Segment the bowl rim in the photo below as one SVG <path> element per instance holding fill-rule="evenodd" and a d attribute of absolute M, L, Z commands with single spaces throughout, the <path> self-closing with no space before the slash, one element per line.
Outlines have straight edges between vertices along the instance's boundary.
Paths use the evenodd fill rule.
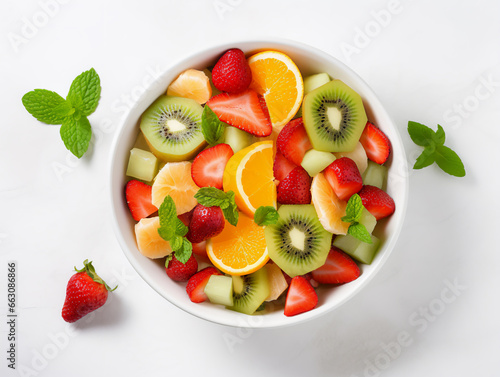
<path fill-rule="evenodd" d="M 343 305 L 359 293 L 378 273 L 394 250 L 398 238 L 401 232 L 406 214 L 409 190 L 409 178 L 406 158 L 398 162 L 402 180 L 403 189 L 398 204 L 399 218 L 392 232 L 384 242 L 384 252 L 377 264 L 366 278 L 348 295 L 330 307 L 320 306 L 311 311 L 292 317 L 283 316 L 283 320 L 278 323 L 257 322 L 237 320 L 236 315 L 234 320 L 227 320 L 228 316 L 217 318 L 203 315 L 203 310 L 192 310 L 193 306 L 186 305 L 170 296 L 160 287 L 143 267 L 135 262 L 135 258 L 124 237 L 118 220 L 116 192 L 118 183 L 113 178 L 113 172 L 118 157 L 117 153 L 119 142 L 126 130 L 126 126 L 130 121 L 140 103 L 144 101 L 145 94 L 159 81 L 171 72 L 186 69 L 187 64 L 194 59 L 199 59 L 203 56 L 218 54 L 231 48 L 242 48 L 252 45 L 273 46 L 279 45 L 283 48 L 298 49 L 315 55 L 321 59 L 331 62 L 340 69 L 355 78 L 358 86 L 363 86 L 363 94 L 368 94 L 375 99 L 389 122 L 395 134 L 391 136 L 391 141 L 394 145 L 393 137 L 395 136 L 402 155 L 406 156 L 402 139 L 394 122 L 370 86 L 355 71 L 333 56 L 304 43 L 281 38 L 234 39 L 216 43 L 202 50 L 191 53 L 165 67 L 157 79 L 151 83 L 141 95 L 121 118 L 111 144 L 108 171 L 108 190 L 111 206 L 113 230 L 121 248 L 129 262 L 144 281 L 160 295 L 175 306 L 197 317 L 216 324 L 234 327 L 257 328 L 277 328 L 290 326 L 306 322 L 314 318 L 318 318 L 338 308 Z M 275 50 L 280 47 L 270 47 Z"/>

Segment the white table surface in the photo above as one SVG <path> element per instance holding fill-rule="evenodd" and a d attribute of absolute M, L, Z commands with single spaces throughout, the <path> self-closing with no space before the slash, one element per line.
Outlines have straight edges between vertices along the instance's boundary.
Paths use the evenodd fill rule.
<path fill-rule="evenodd" d="M 0 99 L 3 118 L 0 127 L 0 313 L 0 376 L 170 376 L 174 375 L 303 376 L 498 376 L 500 368 L 499 227 L 500 51 L 500 2 L 490 1 L 288 1 L 222 0 L 194 1 L 2 0 L 0 4 Z M 404 227 L 391 258 L 369 285 L 341 308 L 313 322 L 276 330 L 245 330 L 212 324 L 186 314 L 159 296 L 139 277 L 122 252 L 113 234 L 106 176 L 110 144 L 131 99 L 141 94 L 145 81 L 184 56 L 218 42 L 251 37 L 281 37 L 307 43 L 337 57 L 358 72 L 378 94 L 401 131 L 410 167 L 421 149 L 412 143 L 405 129 L 409 119 L 435 127 L 438 122 L 446 130 L 447 142 L 463 159 L 467 172 L 465 179 L 448 176 L 434 166 L 410 173 L 410 194 Z M 39 124 L 22 106 L 21 95 L 35 88 L 50 89 L 65 95 L 73 78 L 93 66 L 100 76 L 103 90 L 99 107 L 90 119 L 97 137 L 90 154 L 78 161 L 71 157 L 59 138 L 59 127 Z M 68 326 L 60 316 L 66 285 L 73 267 L 87 258 L 92 260 L 105 280 L 119 286 L 103 309 L 89 319 Z M 18 301 L 16 371 L 7 368 L 7 261 L 17 261 Z"/>

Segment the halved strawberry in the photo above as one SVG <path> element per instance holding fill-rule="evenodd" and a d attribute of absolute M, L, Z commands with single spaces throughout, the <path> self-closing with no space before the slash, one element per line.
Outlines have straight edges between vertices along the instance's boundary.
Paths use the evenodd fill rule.
<path fill-rule="evenodd" d="M 151 198 L 152 187 L 144 183 L 137 180 L 132 180 L 126 183 L 125 193 L 127 204 L 134 220 L 139 221 L 143 218 L 147 217 L 158 210 L 152 203 L 152 196 Z"/>
<path fill-rule="evenodd" d="M 297 165 L 300 165 L 307 150 L 311 149 L 312 145 L 303 124 L 302 118 L 292 119 L 288 124 L 286 124 L 280 132 L 277 139 L 277 150 L 287 159 Z"/>
<path fill-rule="evenodd" d="M 297 167 L 297 165 L 291 162 L 284 157 L 281 153 L 277 151 L 275 157 L 273 167 L 273 173 L 276 180 L 280 181 L 280 182 L 286 178 L 291 171 Z"/>
<path fill-rule="evenodd" d="M 311 204 L 311 178 L 302 166 L 297 166 L 280 182 L 277 188 L 277 201 L 281 204 Z"/>
<path fill-rule="evenodd" d="M 388 158 L 391 150 L 391 145 L 390 141 L 386 135 L 377 127 L 368 121 L 360 138 L 360 141 L 369 159 L 379 164 L 383 164 Z"/>
<path fill-rule="evenodd" d="M 350 197 L 361 189 L 363 185 L 362 177 L 356 164 L 353 160 L 347 157 L 342 157 L 332 162 L 324 171 L 325 177 L 339 199 L 347 201 Z"/>
<path fill-rule="evenodd" d="M 232 148 L 227 144 L 222 143 L 206 149 L 199 153 L 194 160 L 191 167 L 191 176 L 196 185 L 200 187 L 215 187 L 219 189 L 223 189 L 223 177 L 224 169 L 228 161 L 234 154 Z"/>
<path fill-rule="evenodd" d="M 361 273 L 358 266 L 349 256 L 339 249 L 335 247 L 332 247 L 327 257 L 326 264 L 311 272 L 313 279 L 322 284 L 341 284 L 350 282 L 358 278 Z"/>
<path fill-rule="evenodd" d="M 292 279 L 289 287 L 286 298 L 284 312 L 285 316 L 292 316 L 306 312 L 313 309 L 318 304 L 318 296 L 314 289 L 307 279 L 301 276 L 297 276 Z"/>
<path fill-rule="evenodd" d="M 269 116 L 264 110 L 261 104 L 260 99 L 257 93 L 250 89 L 237 94 L 222 93 L 210 99 L 207 104 L 214 112 L 220 120 L 249 133 L 260 137 L 269 136 L 272 131 L 272 125 Z"/>
<path fill-rule="evenodd" d="M 378 220 L 387 217 L 391 215 L 395 212 L 395 203 L 393 199 L 384 191 L 377 187 L 369 185 L 364 185 L 362 189 L 358 193 L 362 200 L 363 206 Z"/>
<path fill-rule="evenodd" d="M 186 287 L 186 291 L 192 302 L 199 303 L 206 301 L 207 297 L 204 291 L 204 289 L 211 275 L 222 275 L 215 267 L 206 267 L 195 274 L 190 278 L 188 282 Z"/>

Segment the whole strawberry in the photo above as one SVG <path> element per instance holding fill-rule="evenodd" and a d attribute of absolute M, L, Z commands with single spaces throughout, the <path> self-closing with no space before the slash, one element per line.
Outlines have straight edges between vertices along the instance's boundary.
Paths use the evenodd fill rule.
<path fill-rule="evenodd" d="M 75 268 L 76 274 L 73 275 L 68 282 L 65 302 L 62 311 L 62 316 L 65 321 L 71 323 L 76 321 L 105 304 L 108 296 L 108 291 L 113 291 L 116 287 L 112 289 L 96 274 L 92 263 L 85 259 L 83 268 L 79 270 Z"/>
<path fill-rule="evenodd" d="M 196 273 L 198 269 L 198 263 L 193 253 L 185 264 L 181 262 L 172 254 L 172 258 L 167 258 L 166 267 L 166 273 L 172 280 L 177 281 L 188 281 L 190 277 Z"/>
<path fill-rule="evenodd" d="M 252 80 L 252 75 L 251 70 L 243 52 L 239 49 L 230 49 L 217 62 L 212 72 L 212 80 L 215 87 L 221 91 L 231 93 L 239 93 L 248 88 Z"/>
<path fill-rule="evenodd" d="M 192 243 L 198 243 L 204 241 L 217 235 L 224 229 L 225 221 L 223 213 L 220 207 L 216 206 L 210 207 L 206 207 L 200 204 L 198 204 L 194 209 L 191 221 L 189 225 L 189 230 L 185 237 Z"/>

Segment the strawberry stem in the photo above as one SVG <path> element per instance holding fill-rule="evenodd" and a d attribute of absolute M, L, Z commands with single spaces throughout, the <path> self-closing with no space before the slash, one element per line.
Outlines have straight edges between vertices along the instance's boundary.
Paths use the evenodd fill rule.
<path fill-rule="evenodd" d="M 93 279 L 96 283 L 103 284 L 106 288 L 106 289 L 111 292 L 113 291 L 118 287 L 116 286 L 112 289 L 105 283 L 106 282 L 102 279 L 96 274 L 94 266 L 92 265 L 92 261 L 89 262 L 87 258 L 83 263 L 84 263 L 84 267 L 81 269 L 77 269 L 76 266 L 74 267 L 75 271 L 80 272 L 86 272 L 89 277 Z"/>

